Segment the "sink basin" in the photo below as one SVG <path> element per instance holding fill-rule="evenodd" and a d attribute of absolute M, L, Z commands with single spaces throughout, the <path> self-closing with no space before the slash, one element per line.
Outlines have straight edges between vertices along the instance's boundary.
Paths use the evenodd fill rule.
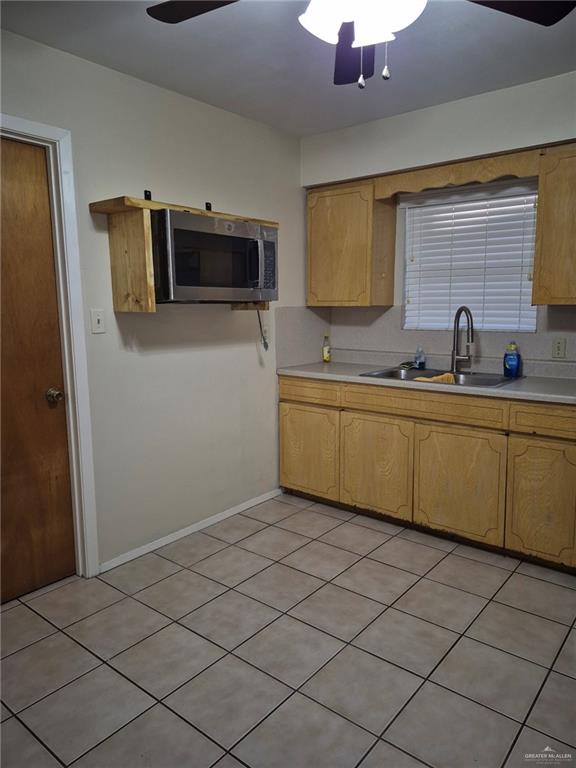
<path fill-rule="evenodd" d="M 444 372 L 440 370 L 429 369 L 421 370 L 415 369 L 389 368 L 390 369 L 376 370 L 360 374 L 361 376 L 378 378 L 404 380 L 412 380 L 420 376 L 435 376 Z"/>
<path fill-rule="evenodd" d="M 455 386 L 490 387 L 502 386 L 509 383 L 514 380 L 505 377 L 499 374 L 476 372 L 460 372 L 455 374 Z M 443 373 L 446 371 L 431 369 L 420 370 L 414 369 L 390 368 L 388 369 L 376 370 L 360 374 L 361 376 L 366 377 L 412 381 L 418 377 L 432 377 Z"/>
<path fill-rule="evenodd" d="M 469 372 L 467 373 L 455 373 L 456 385 L 465 386 L 491 387 L 504 385 L 512 382 L 513 379 L 502 376 L 504 375 L 478 372 Z"/>

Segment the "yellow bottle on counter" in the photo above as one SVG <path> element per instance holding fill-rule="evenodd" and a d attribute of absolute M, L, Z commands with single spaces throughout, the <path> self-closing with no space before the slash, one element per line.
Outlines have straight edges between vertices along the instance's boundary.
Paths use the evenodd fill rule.
<path fill-rule="evenodd" d="M 331 360 L 331 348 L 328 334 L 324 336 L 322 351 L 322 359 L 324 363 L 329 363 Z"/>

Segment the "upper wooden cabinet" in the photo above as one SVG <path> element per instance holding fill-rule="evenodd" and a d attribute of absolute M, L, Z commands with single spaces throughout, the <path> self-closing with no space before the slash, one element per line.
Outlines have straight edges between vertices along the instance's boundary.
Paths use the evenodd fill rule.
<path fill-rule="evenodd" d="M 395 208 L 393 201 L 375 201 L 373 183 L 355 184 L 309 192 L 308 197 L 308 290 L 307 303 L 311 306 L 388 306 L 394 303 Z"/>
<path fill-rule="evenodd" d="M 539 185 L 533 291 L 533 304 L 554 305 L 576 304 L 576 144 L 547 150 L 540 160 Z"/>

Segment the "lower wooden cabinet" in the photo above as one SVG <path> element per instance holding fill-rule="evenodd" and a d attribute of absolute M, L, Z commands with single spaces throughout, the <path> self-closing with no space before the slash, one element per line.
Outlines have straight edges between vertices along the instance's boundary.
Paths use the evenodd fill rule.
<path fill-rule="evenodd" d="M 340 499 L 344 503 L 380 512 L 402 519 L 412 520 L 414 422 L 374 415 L 343 412 L 341 416 L 340 437 L 341 467 L 341 480 Z"/>
<path fill-rule="evenodd" d="M 416 400 L 412 391 L 302 379 L 280 377 L 280 482 L 282 486 L 330 501 L 335 501 L 475 541 L 576 568 L 576 406 L 517 401 L 479 402 L 479 398 L 460 395 L 419 394 Z M 476 420 L 468 426 L 464 419 Z"/>
<path fill-rule="evenodd" d="M 568 565 L 576 566 L 576 444 L 572 442 L 539 439 L 539 438 L 511 436 L 509 440 L 507 514 L 505 544 L 509 548 Z"/>
<path fill-rule="evenodd" d="M 338 410 L 302 404 L 281 402 L 279 407 L 280 451 L 280 482 L 282 486 L 335 501 L 339 501 L 339 444 L 340 414 Z"/>
<path fill-rule="evenodd" d="M 415 432 L 414 501 L 414 522 L 490 544 L 502 546 L 504 541 L 507 439 L 505 435 L 478 429 L 459 428 L 450 426 L 416 424 Z"/>

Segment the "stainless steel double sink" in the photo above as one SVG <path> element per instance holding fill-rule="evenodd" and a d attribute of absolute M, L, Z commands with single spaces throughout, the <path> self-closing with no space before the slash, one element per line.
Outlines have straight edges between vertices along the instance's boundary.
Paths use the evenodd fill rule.
<path fill-rule="evenodd" d="M 460 386 L 483 387 L 494 387 L 506 385 L 514 380 L 499 374 L 476 372 L 459 372 L 454 374 L 455 379 L 454 386 Z M 425 377 L 429 378 L 443 374 L 446 371 L 431 369 L 426 369 L 422 370 L 414 369 L 406 369 L 398 367 L 371 371 L 359 375 L 361 376 L 375 378 L 400 380 L 411 381 L 419 377 Z"/>

